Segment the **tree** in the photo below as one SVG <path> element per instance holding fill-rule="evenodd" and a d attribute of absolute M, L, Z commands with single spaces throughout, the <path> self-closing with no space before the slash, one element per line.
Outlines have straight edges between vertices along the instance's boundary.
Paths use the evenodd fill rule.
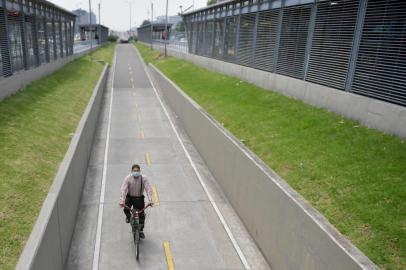
<path fill-rule="evenodd" d="M 208 0 L 207 2 L 207 6 L 211 5 L 216 4 L 217 1 L 215 0 Z"/>
<path fill-rule="evenodd" d="M 150 21 L 148 20 L 144 20 L 141 25 L 142 26 L 151 24 L 150 23 Z"/>
<path fill-rule="evenodd" d="M 185 25 L 183 20 L 179 22 L 176 26 L 175 30 L 178 32 L 185 32 Z"/>

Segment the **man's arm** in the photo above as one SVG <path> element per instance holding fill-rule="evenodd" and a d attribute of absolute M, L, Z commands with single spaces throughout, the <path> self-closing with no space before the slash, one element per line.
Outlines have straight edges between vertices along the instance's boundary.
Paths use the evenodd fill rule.
<path fill-rule="evenodd" d="M 152 189 L 148 180 L 146 176 L 142 177 L 144 188 L 147 194 L 148 198 L 151 203 L 153 203 L 152 194 Z"/>
<path fill-rule="evenodd" d="M 124 205 L 125 201 L 125 198 L 127 194 L 128 190 L 128 178 L 127 176 L 124 180 L 120 189 L 120 205 Z"/>

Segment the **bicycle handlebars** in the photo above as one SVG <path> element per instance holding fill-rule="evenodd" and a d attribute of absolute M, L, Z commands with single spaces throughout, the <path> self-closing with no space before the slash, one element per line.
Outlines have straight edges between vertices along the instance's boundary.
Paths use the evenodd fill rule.
<path fill-rule="evenodd" d="M 152 203 L 148 203 L 145 207 L 139 210 L 133 209 L 124 204 L 123 207 L 129 210 L 134 213 L 134 212 L 138 214 L 139 214 L 145 211 L 148 207 L 152 206 Z"/>

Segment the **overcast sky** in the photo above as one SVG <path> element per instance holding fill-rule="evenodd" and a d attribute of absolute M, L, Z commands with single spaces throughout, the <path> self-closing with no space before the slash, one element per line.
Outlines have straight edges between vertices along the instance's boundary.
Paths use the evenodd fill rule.
<path fill-rule="evenodd" d="M 146 19 L 151 16 L 150 12 L 151 0 L 91 0 L 92 10 L 98 17 L 98 5 L 101 1 L 101 23 L 112 29 L 121 31 L 129 29 L 130 19 L 129 1 L 132 3 L 132 27 L 140 25 L 144 19 Z M 174 15 L 181 11 L 180 10 L 179 6 L 182 5 L 184 10 L 185 9 L 195 3 L 195 9 L 203 7 L 206 5 L 207 0 L 168 0 L 169 2 L 168 15 Z M 72 10 L 80 8 L 88 10 L 89 6 L 89 0 L 48 0 L 68 10 Z M 154 7 L 154 17 L 161 15 L 165 15 L 166 0 L 152 0 Z"/>

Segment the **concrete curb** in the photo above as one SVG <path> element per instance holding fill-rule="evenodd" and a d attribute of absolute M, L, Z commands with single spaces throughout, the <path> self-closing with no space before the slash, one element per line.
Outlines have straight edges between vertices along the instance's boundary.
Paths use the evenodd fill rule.
<path fill-rule="evenodd" d="M 264 71 L 232 63 L 198 55 L 186 53 L 174 50 L 168 49 L 168 54 L 174 57 L 187 61 L 204 68 L 230 76 L 236 77 L 265 89 L 277 92 L 287 96 L 301 100 L 308 104 L 334 112 L 344 117 L 358 121 L 365 125 L 402 138 L 406 138 L 406 107 L 352 93 L 305 81 L 274 73 Z M 161 47 L 154 45 L 154 49 L 164 51 Z M 147 42 L 142 44 L 150 46 Z"/>
<path fill-rule="evenodd" d="M 266 258 L 272 269 L 277 270 L 281 269 L 322 270 L 379 269 L 376 265 L 343 236 L 316 210 L 301 196 L 245 146 L 206 112 L 169 79 L 151 64 L 150 72 L 155 82 L 168 103 L 179 118 L 190 138 L 209 168 L 260 249 Z"/>
<path fill-rule="evenodd" d="M 76 221 L 77 212 L 91 152 L 94 134 L 101 105 L 103 93 L 105 89 L 109 70 L 108 65 L 106 64 L 80 121 L 63 160 L 47 196 L 43 204 L 36 222 L 18 262 L 16 269 L 19 270 L 35 269 L 42 270 L 51 270 L 64 269 L 68 255 L 70 244 Z"/>
<path fill-rule="evenodd" d="M 49 75 L 54 72 L 58 70 L 70 62 L 83 56 L 97 49 L 97 48 L 87 50 L 67 57 L 54 60 L 48 63 L 43 64 L 37 67 L 27 70 L 20 71 L 7 78 L 2 78 L 0 81 L 0 101 L 6 97 L 15 93 L 22 89 L 29 84 L 44 77 Z"/>

